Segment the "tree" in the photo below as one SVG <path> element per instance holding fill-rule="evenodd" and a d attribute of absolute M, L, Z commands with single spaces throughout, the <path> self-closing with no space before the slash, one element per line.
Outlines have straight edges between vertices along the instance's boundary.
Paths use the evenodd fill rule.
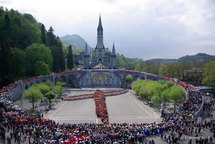
<path fill-rule="evenodd" d="M 37 61 L 36 64 L 36 75 L 45 75 L 50 73 L 50 71 L 48 65 L 49 64 L 47 64 L 42 61 Z"/>
<path fill-rule="evenodd" d="M 132 82 L 131 86 L 132 90 L 134 90 L 139 96 L 140 94 L 141 85 L 142 87 L 144 85 L 144 81 L 140 80 L 135 80 L 137 81 Z"/>
<path fill-rule="evenodd" d="M 170 88 L 163 90 L 161 94 L 161 100 L 162 100 L 164 104 L 164 108 L 165 108 L 165 104 L 166 102 L 170 97 Z"/>
<path fill-rule="evenodd" d="M 159 82 L 155 82 L 154 84 L 153 82 L 154 86 L 151 86 L 152 92 L 151 90 L 152 95 L 151 100 L 153 104 L 160 104 L 161 102 L 161 95 L 163 88 L 163 87 Z"/>
<path fill-rule="evenodd" d="M 31 103 L 32 101 L 32 107 L 34 111 L 34 103 L 38 101 L 37 100 L 42 98 L 42 95 L 39 89 L 35 87 L 30 87 L 29 89 L 25 90 L 22 97 L 24 99 L 28 99 Z"/>
<path fill-rule="evenodd" d="M 51 45 L 53 46 L 50 46 L 53 58 L 53 62 L 52 69 L 53 72 L 60 72 L 59 59 L 58 47 L 55 45 Z"/>
<path fill-rule="evenodd" d="M 47 80 L 43 83 L 45 84 L 51 88 L 53 87 L 53 83 L 49 80 Z"/>
<path fill-rule="evenodd" d="M 155 74 L 158 74 L 159 69 L 159 65 L 154 63 L 150 61 L 143 61 L 145 62 L 141 61 L 140 62 L 136 64 L 135 69 L 136 70 L 143 71 Z"/>
<path fill-rule="evenodd" d="M 215 61 L 211 61 L 213 62 L 210 62 L 206 64 L 205 65 L 204 70 L 202 83 L 208 86 L 214 86 L 215 84 Z"/>
<path fill-rule="evenodd" d="M 73 69 L 74 67 L 73 54 L 71 45 L 69 45 L 68 50 L 69 48 L 68 52 L 67 63 L 67 68 L 69 69 Z"/>
<path fill-rule="evenodd" d="M 7 13 L 2 19 L 3 20 L 0 24 L 2 23 L 2 26 L 0 30 L 0 53 L 1 55 L 0 59 L 1 79 L 0 87 L 4 85 L 6 85 L 11 82 L 12 78 L 11 79 L 12 70 L 11 51 L 10 47 L 10 43 L 11 39 L 10 40 L 11 28 L 11 19 Z"/>
<path fill-rule="evenodd" d="M 130 83 L 131 82 L 133 78 L 132 75 L 128 74 L 125 79 L 127 83 Z"/>
<path fill-rule="evenodd" d="M 157 83 L 156 81 L 149 80 L 147 83 L 147 84 L 144 89 L 146 90 L 147 101 L 150 100 L 152 101 L 152 98 L 155 99 L 158 95 L 159 97 L 159 91 L 156 91 L 156 87 Z M 155 95 L 156 97 L 154 97 Z M 156 100 L 153 100 L 154 101 Z"/>
<path fill-rule="evenodd" d="M 151 102 L 156 105 L 160 104 L 161 99 L 160 98 L 158 95 L 154 95 L 153 97 L 152 95 Z"/>
<path fill-rule="evenodd" d="M 51 87 L 50 87 L 44 83 L 42 83 L 39 85 L 39 89 L 43 96 L 45 96 L 45 94 L 49 92 L 51 89 Z"/>
<path fill-rule="evenodd" d="M 175 85 L 175 83 L 171 81 L 166 81 L 165 83 L 165 87 L 168 88 L 169 88 Z"/>
<path fill-rule="evenodd" d="M 42 83 L 38 85 L 38 87 L 44 98 L 45 94 L 46 94 L 53 88 L 51 87 L 50 87 L 44 83 Z M 41 102 L 42 104 L 42 100 L 41 98 Z"/>
<path fill-rule="evenodd" d="M 50 46 L 54 45 L 55 36 L 53 32 L 54 32 L 54 29 L 51 27 L 50 27 L 47 33 L 47 42 L 48 46 Z"/>
<path fill-rule="evenodd" d="M 23 50 L 16 48 L 12 48 L 12 68 L 13 72 L 17 72 L 12 74 L 14 74 L 14 78 L 16 76 L 24 76 L 25 72 L 26 65 L 25 60 L 25 52 Z"/>
<path fill-rule="evenodd" d="M 59 63 L 60 71 L 64 71 L 65 69 L 65 60 L 63 52 L 63 48 L 62 50 L 63 46 L 59 38 L 60 37 L 57 37 L 58 49 L 59 60 L 58 58 Z"/>
<path fill-rule="evenodd" d="M 56 84 L 57 85 L 61 85 L 59 86 L 65 87 L 66 85 L 66 83 L 65 82 L 61 82 L 57 81 Z"/>
<path fill-rule="evenodd" d="M 46 32 L 45 27 L 42 23 L 41 28 L 41 40 L 44 45 L 47 45 L 46 38 Z"/>
<path fill-rule="evenodd" d="M 0 26 L 0 34 L 1 36 L 1 33 L 4 38 L 4 42 L 7 41 L 9 46 L 12 47 L 21 48 L 19 49 L 24 49 L 31 44 L 37 42 L 41 42 L 40 39 L 40 33 L 39 24 L 35 21 L 31 20 L 34 19 L 30 14 L 21 14 L 18 12 L 11 9 L 10 11 L 5 10 L 1 16 L 0 14 L 0 21 L 1 21 Z M 1 17 L 5 17 L 5 19 L 2 19 Z M 2 25 L 6 25 L 4 26 L 2 28 Z M 1 40 L 0 40 L 1 42 L 3 41 Z"/>
<path fill-rule="evenodd" d="M 56 93 L 58 96 L 59 94 L 60 98 L 63 92 L 63 87 L 60 85 L 56 85 L 54 88 L 55 95 Z"/>
<path fill-rule="evenodd" d="M 50 27 L 47 33 L 47 44 L 51 51 L 53 57 L 53 61 L 52 70 L 54 72 L 60 72 L 59 57 L 59 50 L 58 50 L 59 48 L 58 43 L 56 39 L 56 36 L 54 34 L 54 29 L 51 27 Z"/>
<path fill-rule="evenodd" d="M 49 108 L 51 108 L 51 100 L 55 98 L 55 93 L 53 91 L 49 91 L 49 92 L 45 94 L 45 96 L 49 101 Z"/>
<path fill-rule="evenodd" d="M 1 51 L 0 64 L 1 74 L 1 78 L 2 78 L 0 86 L 6 85 L 10 83 L 12 80 L 11 75 L 12 77 L 12 66 L 11 68 L 12 64 L 11 57 L 12 56 L 10 48 L 7 44 L 8 43 L 4 43 L 4 41 L 2 45 L 1 43 Z"/>
<path fill-rule="evenodd" d="M 49 48 L 42 44 L 40 44 L 36 43 L 31 45 L 25 49 L 26 57 L 27 69 L 27 73 L 31 75 L 36 75 L 36 65 L 37 61 L 41 61 L 48 65 L 49 71 L 50 71 L 52 64 L 52 56 L 51 52 Z"/>
<path fill-rule="evenodd" d="M 176 105 L 177 101 L 185 97 L 186 95 L 185 91 L 180 87 L 175 85 L 176 86 L 172 86 L 170 89 L 170 94 L 169 92 L 170 98 L 171 99 L 174 101 L 174 108 L 176 108 Z"/>
<path fill-rule="evenodd" d="M 134 81 L 131 86 L 133 91 L 137 92 L 137 94 L 143 98 L 145 98 L 148 103 L 150 99 L 153 104 L 160 104 L 162 101 L 165 105 L 165 103 L 168 99 L 172 99 L 174 102 L 175 105 L 176 103 L 176 102 L 185 96 L 185 93 L 183 89 L 180 88 L 182 87 L 177 86 L 171 81 L 167 81 L 161 80 L 161 81 L 143 80 L 136 80 L 138 81 Z"/>
<path fill-rule="evenodd" d="M 33 87 L 38 88 L 40 84 L 38 83 L 34 83 L 30 86 Z"/>

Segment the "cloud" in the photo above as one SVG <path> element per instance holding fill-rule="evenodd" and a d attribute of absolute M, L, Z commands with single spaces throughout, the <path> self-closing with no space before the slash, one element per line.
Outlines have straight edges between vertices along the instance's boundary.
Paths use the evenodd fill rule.
<path fill-rule="evenodd" d="M 215 39 L 215 2 L 212 0 L 199 0 L 197 3 L 196 0 L 161 0 L 157 1 L 147 0 L 92 0 L 43 0 L 23 0 L 19 1 L 15 0 L 4 1 L 0 0 L 3 6 L 25 12 L 30 13 L 36 17 L 36 19 L 45 24 L 46 28 L 53 26 L 57 35 L 78 34 L 88 41 L 88 42 L 93 48 L 96 44 L 96 30 L 98 23 L 98 19 L 99 13 L 101 13 L 104 32 L 104 38 L 105 46 L 111 48 L 113 41 L 115 41 L 116 47 L 116 51 L 130 57 L 137 57 L 145 59 L 148 59 L 152 57 L 177 58 L 186 54 L 194 54 L 200 52 L 204 52 L 215 55 L 215 49 L 214 45 Z"/>

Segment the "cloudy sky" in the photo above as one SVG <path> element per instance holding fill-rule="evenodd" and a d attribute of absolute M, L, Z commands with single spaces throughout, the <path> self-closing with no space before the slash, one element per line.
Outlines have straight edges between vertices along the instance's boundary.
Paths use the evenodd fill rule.
<path fill-rule="evenodd" d="M 152 58 L 178 58 L 185 55 L 190 55 L 200 53 L 206 53 L 215 55 L 215 0 L 0 0 L 0 5 L 8 8 L 8 9 L 12 8 L 23 13 L 30 13 L 40 22 L 44 23 L 47 29 L 51 26 L 53 26 L 56 35 L 61 36 L 69 34 L 78 34 L 86 40 L 92 48 L 96 46 L 96 29 L 97 29 L 99 13 L 101 13 L 104 32 L 104 43 L 106 47 L 111 48 L 113 42 L 115 42 L 116 50 L 119 53 L 129 57 L 134 57 L 143 58 L 144 60 Z"/>

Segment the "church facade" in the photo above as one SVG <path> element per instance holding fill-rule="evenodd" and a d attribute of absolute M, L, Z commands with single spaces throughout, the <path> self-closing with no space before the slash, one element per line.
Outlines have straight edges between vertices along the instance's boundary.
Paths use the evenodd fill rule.
<path fill-rule="evenodd" d="M 101 16 L 99 18 L 99 22 L 97 30 L 97 44 L 95 48 L 91 51 L 88 50 L 87 43 L 86 45 L 84 53 L 84 68 L 117 68 L 116 64 L 116 55 L 115 46 L 113 43 L 113 47 L 111 53 L 110 51 L 107 47 L 106 49 L 103 42 L 103 29 L 102 25 Z"/>

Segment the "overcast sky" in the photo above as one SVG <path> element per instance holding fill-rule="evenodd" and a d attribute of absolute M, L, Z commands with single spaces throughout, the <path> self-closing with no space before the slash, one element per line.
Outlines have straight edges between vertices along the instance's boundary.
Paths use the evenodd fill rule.
<path fill-rule="evenodd" d="M 178 58 L 185 55 L 190 55 L 200 53 L 207 53 L 215 56 L 215 0 L 0 0 L 0 5 L 8 8 L 8 9 L 12 8 L 19 11 L 19 12 L 32 14 L 37 20 L 45 25 L 47 30 L 51 26 L 53 26 L 56 35 L 61 36 L 69 34 L 77 34 L 84 38 L 92 48 L 96 46 L 96 31 L 98 24 L 99 13 L 101 13 L 104 32 L 104 46 L 112 49 L 112 43 L 115 42 L 116 51 L 128 57 L 133 57 L 143 58 L 144 60 L 152 58 Z"/>

